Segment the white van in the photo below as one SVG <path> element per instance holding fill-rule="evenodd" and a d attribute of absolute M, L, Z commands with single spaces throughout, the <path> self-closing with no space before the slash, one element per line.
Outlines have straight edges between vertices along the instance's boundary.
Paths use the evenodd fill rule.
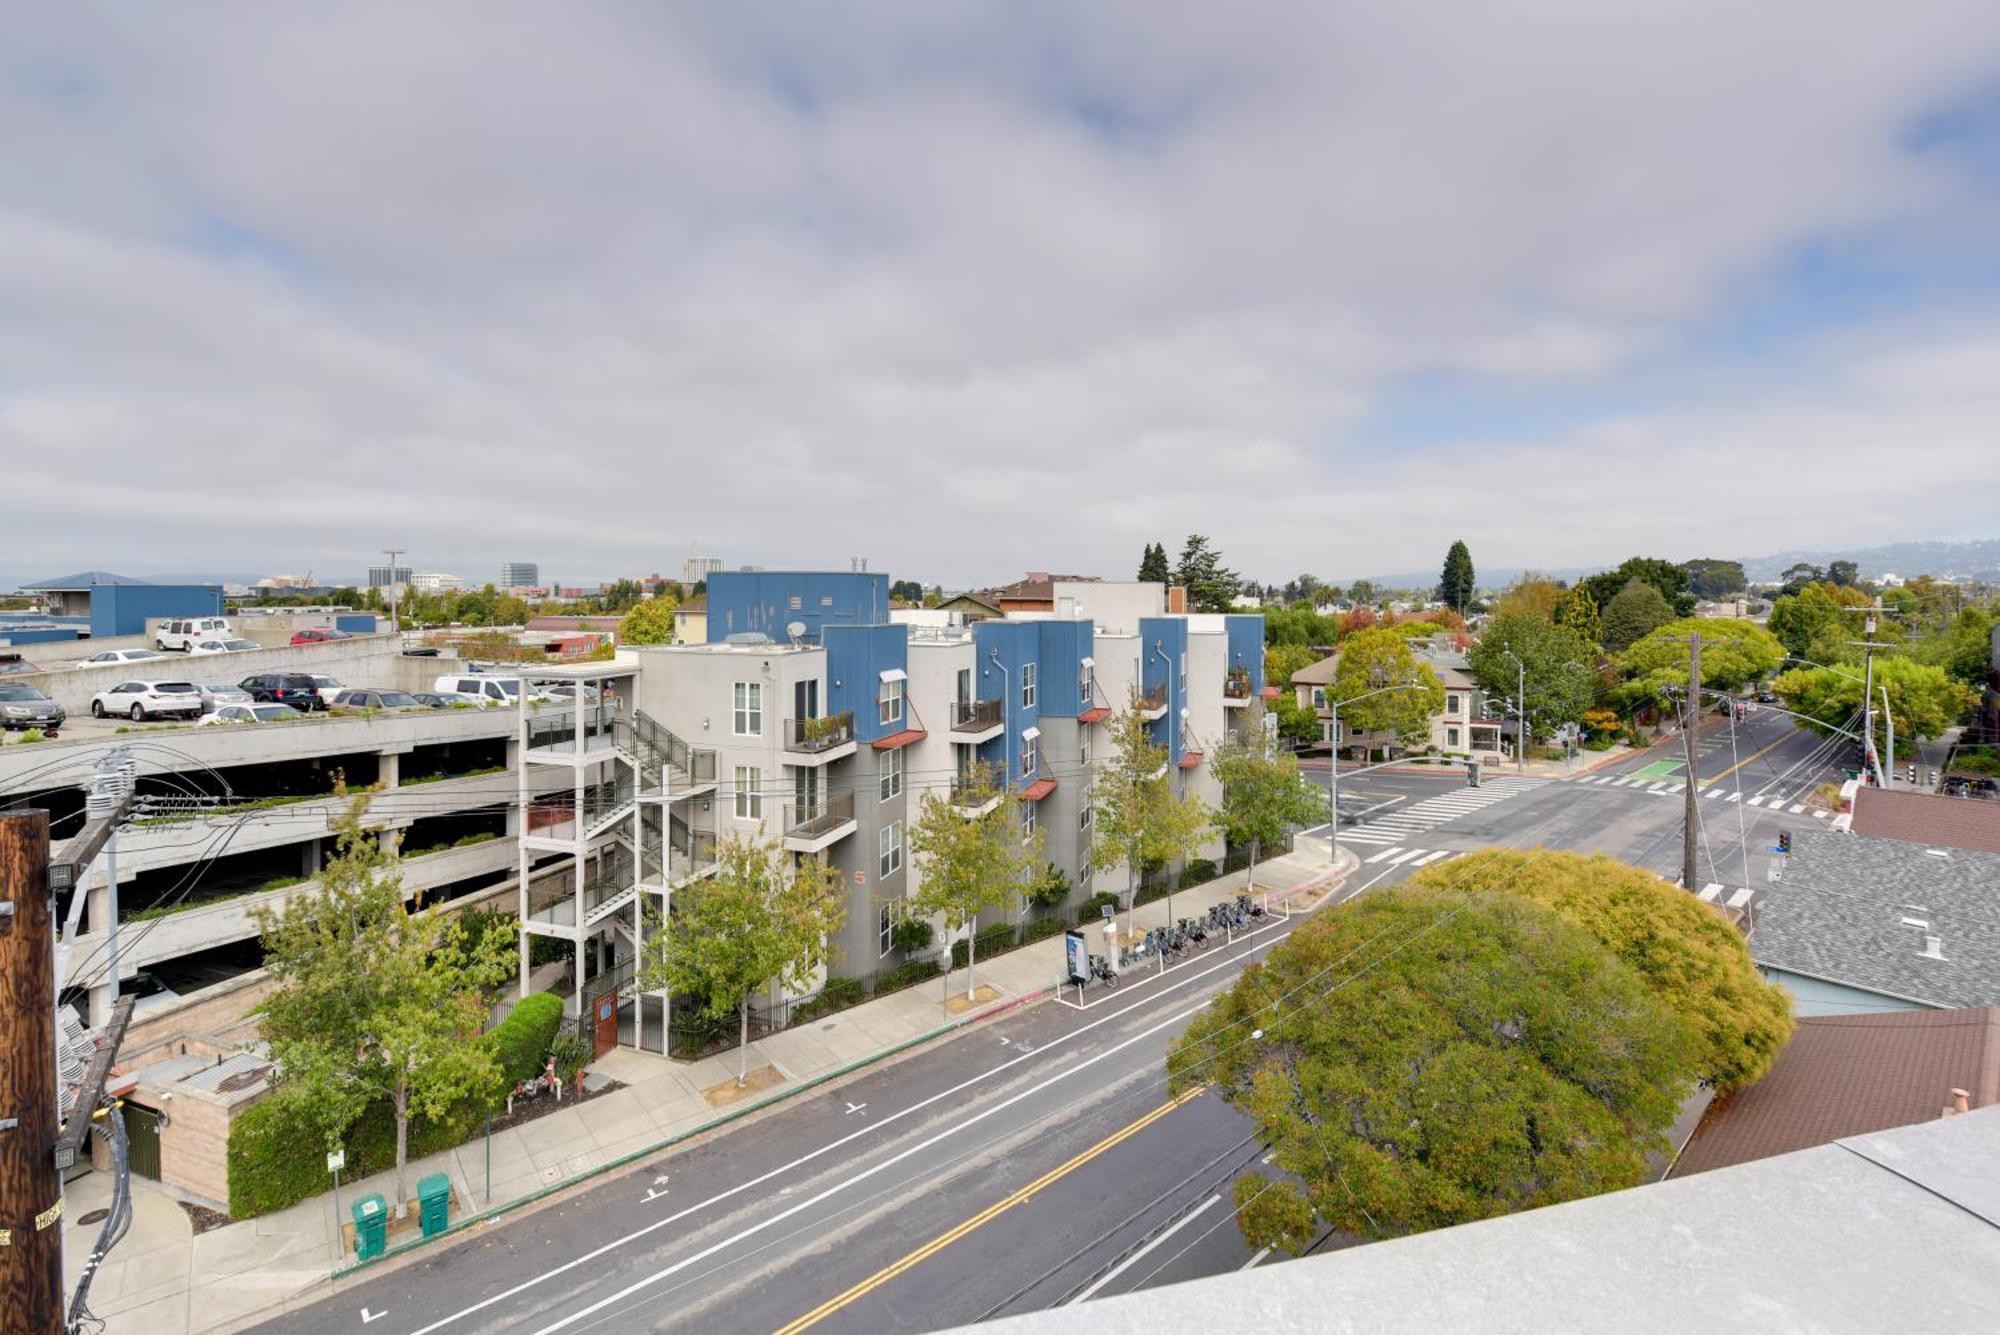
<path fill-rule="evenodd" d="M 451 693 L 475 700 L 484 706 L 503 705 L 511 706 L 518 703 L 521 684 L 520 679 L 511 677 L 472 675 L 440 675 L 435 680 L 432 690 L 442 693 Z M 531 685 L 529 689 L 531 701 L 546 701 L 550 697 L 541 687 Z"/>
<path fill-rule="evenodd" d="M 176 619 L 163 622 L 155 633 L 156 647 L 162 651 L 187 651 L 196 642 L 206 640 L 224 641 L 233 637 L 234 631 L 228 620 L 220 616 L 188 619 Z"/>

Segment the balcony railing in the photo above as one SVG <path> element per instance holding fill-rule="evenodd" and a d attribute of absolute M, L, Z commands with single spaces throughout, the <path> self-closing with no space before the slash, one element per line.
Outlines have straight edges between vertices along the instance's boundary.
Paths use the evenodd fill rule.
<path fill-rule="evenodd" d="M 991 778 L 958 773 L 951 780 L 949 800 L 953 806 L 967 810 L 974 810 L 996 801 L 1002 794 Z"/>
<path fill-rule="evenodd" d="M 838 714 L 787 720 L 785 726 L 785 747 L 788 751 L 807 753 L 820 753 L 854 741 L 852 711 L 845 711 Z"/>
<path fill-rule="evenodd" d="M 677 879 L 697 875 L 715 865 L 717 858 L 717 837 L 712 830 L 694 829 L 676 819 L 670 826 L 670 838 L 673 851 L 672 872 Z"/>
<path fill-rule="evenodd" d="M 1225 676 L 1223 693 L 1226 699 L 1245 700 L 1250 699 L 1252 686 L 1250 675 L 1245 671 L 1233 670 Z"/>
<path fill-rule="evenodd" d="M 1134 708 L 1142 712 L 1152 712 L 1166 708 L 1168 701 L 1168 687 L 1164 682 L 1149 688 L 1141 689 L 1135 688 L 1132 696 Z"/>
<path fill-rule="evenodd" d="M 951 730 L 955 732 L 976 733 L 988 731 L 1004 724 L 1004 701 L 997 699 L 968 701 L 955 701 L 952 707 Z"/>
<path fill-rule="evenodd" d="M 807 804 L 787 803 L 785 807 L 785 832 L 788 837 L 811 839 L 826 834 L 854 819 L 854 796 L 852 791 Z"/>

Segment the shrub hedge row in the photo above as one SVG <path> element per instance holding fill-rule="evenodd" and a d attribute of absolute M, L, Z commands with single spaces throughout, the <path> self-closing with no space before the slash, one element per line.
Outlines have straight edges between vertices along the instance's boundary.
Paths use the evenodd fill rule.
<path fill-rule="evenodd" d="M 533 1078 L 541 1073 L 563 1016 L 562 1000 L 552 993 L 536 993 L 519 1001 L 506 1017 L 486 1037 L 500 1066 L 505 1084 Z"/>

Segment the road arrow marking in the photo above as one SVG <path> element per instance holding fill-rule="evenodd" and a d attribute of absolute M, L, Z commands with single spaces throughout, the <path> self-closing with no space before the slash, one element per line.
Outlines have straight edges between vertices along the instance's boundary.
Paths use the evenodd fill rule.
<path fill-rule="evenodd" d="M 852 1115 L 863 1110 L 867 1107 L 866 1102 L 858 1103 L 848 1102 L 844 1115 Z"/>
<path fill-rule="evenodd" d="M 364 1324 L 368 1324 L 382 1317 L 387 1315 L 386 1309 L 380 1313 L 372 1313 L 365 1305 L 361 1310 L 361 1318 Z"/>

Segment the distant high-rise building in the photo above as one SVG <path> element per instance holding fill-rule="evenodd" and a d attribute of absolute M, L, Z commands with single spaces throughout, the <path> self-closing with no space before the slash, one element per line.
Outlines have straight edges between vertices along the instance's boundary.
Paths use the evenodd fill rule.
<path fill-rule="evenodd" d="M 422 593 L 436 593 L 460 590 L 464 582 L 457 576 L 439 572 L 425 572 L 416 574 L 410 582 L 415 591 Z"/>
<path fill-rule="evenodd" d="M 710 575 L 724 569 L 723 559 L 708 557 L 689 557 L 684 560 L 681 583 L 688 586 L 706 581 Z"/>
<path fill-rule="evenodd" d="M 533 562 L 507 562 L 502 565 L 500 588 L 505 589 L 540 586 L 538 563 Z"/>
<path fill-rule="evenodd" d="M 412 582 L 413 575 L 412 568 L 407 566 L 390 566 L 385 564 L 368 566 L 367 580 L 369 588 L 384 588 L 397 584 L 406 585 Z"/>

